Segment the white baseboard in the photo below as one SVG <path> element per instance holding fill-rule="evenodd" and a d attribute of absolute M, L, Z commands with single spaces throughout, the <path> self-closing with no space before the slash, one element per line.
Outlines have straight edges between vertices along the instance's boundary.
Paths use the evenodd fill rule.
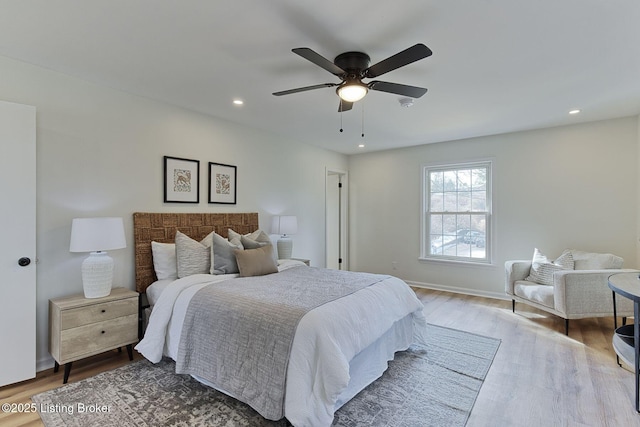
<path fill-rule="evenodd" d="M 36 372 L 38 372 L 53 368 L 54 366 L 54 359 L 50 356 L 48 356 L 44 358 L 36 361 Z"/>
<path fill-rule="evenodd" d="M 411 281 L 406 281 L 406 283 L 413 287 L 444 291 L 461 294 L 468 295 L 504 300 L 510 300 L 504 293 L 495 292 L 479 291 L 475 289 L 463 288 L 449 286 L 436 284 L 419 282 Z"/>

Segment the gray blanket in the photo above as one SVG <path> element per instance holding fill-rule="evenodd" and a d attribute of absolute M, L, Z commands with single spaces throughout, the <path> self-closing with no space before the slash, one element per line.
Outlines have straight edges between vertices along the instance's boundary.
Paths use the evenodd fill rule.
<path fill-rule="evenodd" d="M 286 375 L 290 351 L 297 326 L 301 318 L 313 308 L 350 294 L 383 280 L 389 276 L 330 270 L 301 266 L 265 276 L 234 279 L 206 286 L 195 294 L 189 305 L 183 327 L 176 365 L 176 372 L 194 375 L 210 381 L 219 389 L 248 404 L 267 419 L 278 420 L 284 416 L 284 398 Z"/>

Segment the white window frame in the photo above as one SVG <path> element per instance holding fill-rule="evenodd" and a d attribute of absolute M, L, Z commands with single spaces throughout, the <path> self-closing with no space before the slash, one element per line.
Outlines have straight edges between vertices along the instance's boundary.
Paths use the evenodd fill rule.
<path fill-rule="evenodd" d="M 494 169 L 493 161 L 489 159 L 481 159 L 466 162 L 429 164 L 422 165 L 421 206 L 421 237 L 420 260 L 433 260 L 482 265 L 492 264 L 493 244 L 493 200 L 494 196 L 492 185 Z M 451 214 L 456 215 L 467 215 L 473 212 L 449 212 L 431 211 L 431 183 L 430 176 L 431 172 L 462 170 L 475 168 L 487 168 L 486 187 L 486 211 L 475 211 L 473 215 L 485 215 L 485 258 L 466 256 L 447 255 L 440 253 L 432 253 L 430 222 L 431 215 Z"/>

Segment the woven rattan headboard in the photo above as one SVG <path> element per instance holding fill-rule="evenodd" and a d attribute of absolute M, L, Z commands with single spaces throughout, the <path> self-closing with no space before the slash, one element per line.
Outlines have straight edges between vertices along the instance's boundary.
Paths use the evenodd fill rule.
<path fill-rule="evenodd" d="M 226 238 L 229 227 L 240 234 L 251 233 L 259 228 L 258 213 L 133 213 L 134 229 L 136 290 L 142 294 L 149 285 L 156 280 L 151 249 L 151 241 L 173 244 L 176 232 L 178 230 L 196 240 L 200 240 L 213 231 Z"/>

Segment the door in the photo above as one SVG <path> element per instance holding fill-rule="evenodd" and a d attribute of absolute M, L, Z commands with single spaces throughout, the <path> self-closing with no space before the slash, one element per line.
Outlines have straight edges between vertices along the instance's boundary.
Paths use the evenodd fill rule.
<path fill-rule="evenodd" d="M 347 172 L 341 171 L 327 170 L 326 175 L 326 238 L 326 267 L 330 269 L 344 270 L 348 270 L 347 248 Z"/>
<path fill-rule="evenodd" d="M 36 248 L 35 240 L 36 236 L 36 132 L 35 107 L 0 101 L 0 178 L 2 183 L 0 193 L 1 202 L 0 223 L 4 224 L 2 243 L 0 247 L 0 326 L 0 342 L 2 346 L 0 353 L 0 386 L 35 377 L 36 367 L 36 270 L 35 266 Z"/>

